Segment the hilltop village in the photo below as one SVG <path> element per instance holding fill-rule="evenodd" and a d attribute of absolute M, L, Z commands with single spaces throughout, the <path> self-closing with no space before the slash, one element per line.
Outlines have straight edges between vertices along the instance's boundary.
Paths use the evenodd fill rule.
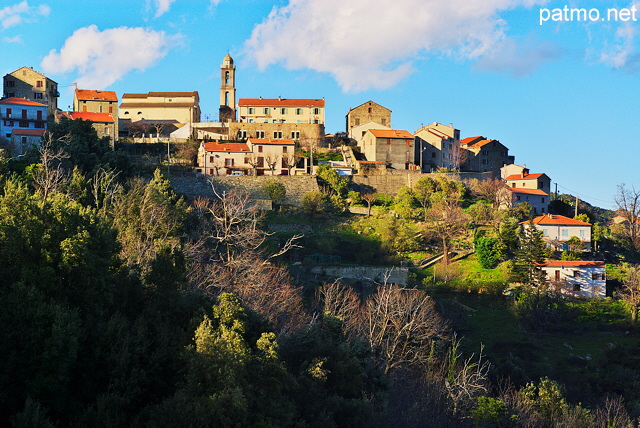
<path fill-rule="evenodd" d="M 71 111 L 58 109 L 58 83 L 27 66 L 4 76 L 0 112 L 0 252 L 1 351 L 6 361 L 0 369 L 0 421 L 16 426 L 130 426 L 391 427 L 438 426 L 485 427 L 636 427 L 640 416 L 640 379 L 637 329 L 640 300 L 640 191 L 621 183 L 615 196 L 617 211 L 598 208 L 552 190 L 551 176 L 516 161 L 506 145 L 491 136 L 462 136 L 452 123 L 420 124 L 415 131 L 394 128 L 391 108 L 369 100 L 345 110 L 345 128 L 331 134 L 325 131 L 325 98 L 236 98 L 236 65 L 229 54 L 221 61 L 218 121 L 201 112 L 199 91 L 126 93 L 76 87 Z"/>

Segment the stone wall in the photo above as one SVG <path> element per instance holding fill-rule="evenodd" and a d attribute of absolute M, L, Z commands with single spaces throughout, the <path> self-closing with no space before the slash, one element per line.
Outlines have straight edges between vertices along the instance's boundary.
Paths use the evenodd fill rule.
<path fill-rule="evenodd" d="M 302 197 L 307 191 L 319 190 L 315 176 L 264 176 L 254 177 L 250 176 L 230 177 L 218 177 L 188 176 L 181 177 L 173 176 L 170 180 L 172 185 L 176 192 L 184 195 L 191 200 L 196 197 L 215 198 L 211 185 L 211 182 L 219 192 L 232 190 L 236 191 L 247 192 L 253 200 L 268 200 L 269 198 L 263 190 L 263 186 L 270 181 L 282 182 L 286 189 L 286 195 L 282 205 L 301 206 Z"/>
<path fill-rule="evenodd" d="M 377 283 L 382 284 L 386 282 L 388 284 L 393 284 L 404 287 L 408 282 L 408 268 L 404 267 L 381 267 L 359 266 L 342 267 L 340 266 L 315 266 L 310 271 L 315 274 L 326 276 L 333 278 L 344 278 Z"/>
<path fill-rule="evenodd" d="M 324 138 L 325 134 L 324 125 L 320 124 L 274 123 L 259 123 L 233 122 L 229 124 L 229 135 L 231 139 L 236 138 L 239 130 L 245 130 L 248 138 L 256 138 L 256 131 L 264 131 L 264 138 L 270 139 L 274 137 L 274 131 L 282 132 L 282 137 L 279 139 L 292 139 L 299 141 L 303 146 L 308 145 L 312 142 L 319 142 Z M 292 132 L 300 133 L 298 138 L 293 138 Z"/>
<path fill-rule="evenodd" d="M 400 170 L 392 170 L 392 173 L 384 175 L 372 175 L 366 176 L 354 175 L 351 182 L 355 185 L 361 185 L 370 186 L 374 191 L 391 195 L 395 195 L 402 186 L 411 186 L 423 176 L 428 176 L 434 179 L 439 176 L 444 177 L 450 180 L 462 181 L 474 179 L 483 180 L 494 178 L 493 172 L 482 172 L 476 173 L 470 172 L 448 173 L 439 173 L 423 174 L 418 171 Z"/>

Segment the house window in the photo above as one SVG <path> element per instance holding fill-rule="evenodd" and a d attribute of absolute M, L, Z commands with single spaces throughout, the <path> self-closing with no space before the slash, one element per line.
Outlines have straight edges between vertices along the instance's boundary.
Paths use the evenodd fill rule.
<path fill-rule="evenodd" d="M 109 106 L 109 113 L 112 114 L 113 112 L 113 106 Z"/>
<path fill-rule="evenodd" d="M 538 189 L 542 189 L 543 187 L 543 183 L 540 181 L 538 181 Z"/>
<path fill-rule="evenodd" d="M 254 120 L 253 119 L 249 119 L 249 123 L 254 123 Z"/>
<path fill-rule="evenodd" d="M 320 109 L 318 108 L 314 108 L 313 110 L 313 114 L 316 115 L 320 114 Z"/>
<path fill-rule="evenodd" d="M 580 284 L 573 284 L 573 291 L 578 292 L 582 289 L 581 288 Z"/>
<path fill-rule="evenodd" d="M 247 131 L 245 130 L 238 130 L 238 139 L 246 139 L 247 137 Z"/>
<path fill-rule="evenodd" d="M 545 229 L 542 229 L 542 230 L 544 236 L 548 236 L 548 231 L 545 227 Z"/>
<path fill-rule="evenodd" d="M 263 146 L 258 146 L 258 152 L 261 153 L 263 152 Z"/>
<path fill-rule="evenodd" d="M 434 160 L 436 158 L 436 154 L 437 153 L 433 152 L 432 151 L 431 156 Z"/>
<path fill-rule="evenodd" d="M 39 88 L 43 87 L 43 81 L 39 80 L 37 81 L 36 82 L 36 87 L 41 87 Z"/>
<path fill-rule="evenodd" d="M 281 108 L 280 110 L 280 114 L 284 115 L 287 114 L 287 109 L 285 108 Z"/>
<path fill-rule="evenodd" d="M 319 124 L 319 120 L 318 119 L 314 119 L 316 120 L 313 120 L 313 124 Z"/>
<path fill-rule="evenodd" d="M 580 278 L 581 276 L 581 272 L 576 270 L 575 272 L 574 270 L 574 277 L 576 278 Z"/>
<path fill-rule="evenodd" d="M 21 142 L 23 146 L 27 144 L 27 137 L 23 136 L 22 138 L 21 136 Z"/>
<path fill-rule="evenodd" d="M 209 162 L 212 163 L 214 162 L 214 156 L 209 156 Z"/>
<path fill-rule="evenodd" d="M 263 130 L 257 130 L 256 133 L 256 138 L 263 139 L 265 138 L 265 131 Z"/>
<path fill-rule="evenodd" d="M 27 111 L 26 109 L 22 109 L 22 119 L 27 119 Z"/>
<path fill-rule="evenodd" d="M 300 138 L 300 131 L 291 131 L 291 139 L 292 139 L 296 140 Z"/>
<path fill-rule="evenodd" d="M 262 157 L 258 157 L 256 167 L 261 168 L 265 167 L 264 166 L 264 158 Z M 260 149 L 259 151 L 261 151 Z"/>
<path fill-rule="evenodd" d="M 255 108 L 251 107 L 249 107 L 248 110 L 248 114 L 255 114 Z"/>
<path fill-rule="evenodd" d="M 282 150 L 283 154 L 286 153 L 287 153 L 287 148 L 288 150 L 287 146 L 283 146 Z"/>
<path fill-rule="evenodd" d="M 387 139 L 386 144 L 389 145 L 391 144 L 391 139 Z"/>
<path fill-rule="evenodd" d="M 357 118 L 355 120 L 355 125 L 358 126 L 360 125 L 360 120 L 361 119 Z"/>
<path fill-rule="evenodd" d="M 10 87 L 14 87 L 15 85 L 15 81 L 11 80 L 7 80 L 6 83 L 7 85 L 5 86 Z"/>
<path fill-rule="evenodd" d="M 43 129 L 45 126 L 45 122 L 35 122 L 34 127 L 36 128 Z"/>
<path fill-rule="evenodd" d="M 543 196 L 541 199 L 541 203 L 545 203 L 545 199 Z"/>
<path fill-rule="evenodd" d="M 34 99 L 43 99 L 43 94 L 39 92 L 34 92 Z"/>
<path fill-rule="evenodd" d="M 266 107 L 263 109 L 263 113 L 265 114 L 269 114 L 270 111 L 268 107 Z"/>
<path fill-rule="evenodd" d="M 381 120 L 381 124 L 385 126 L 386 126 L 386 118 L 382 118 Z"/>
<path fill-rule="evenodd" d="M 584 238 L 585 236 L 585 232 L 584 230 L 580 230 L 579 234 L 580 236 L 580 238 Z"/>
<path fill-rule="evenodd" d="M 568 237 L 568 229 L 562 229 L 561 232 L 562 237 Z"/>
<path fill-rule="evenodd" d="M 37 112 L 37 120 L 40 120 L 40 122 L 43 118 L 42 112 L 43 111 L 39 110 Z"/>
<path fill-rule="evenodd" d="M 28 126 L 29 126 L 27 121 L 20 121 L 19 124 L 20 127 L 23 128 L 28 128 Z"/>
<path fill-rule="evenodd" d="M 516 195 L 516 201 L 520 201 L 521 199 L 520 195 Z"/>
<path fill-rule="evenodd" d="M 592 273 L 592 280 L 597 280 L 599 279 L 599 275 L 596 273 Z"/>
<path fill-rule="evenodd" d="M 4 123 L 5 126 L 14 126 L 14 121 L 9 120 L 5 120 Z"/>
<path fill-rule="evenodd" d="M 225 167 L 230 168 L 228 167 L 233 167 L 234 163 L 234 159 L 232 158 L 225 158 Z"/>
<path fill-rule="evenodd" d="M 274 131 L 273 134 L 273 138 L 276 139 L 282 139 L 282 131 Z"/>
<path fill-rule="evenodd" d="M 302 115 L 303 113 L 303 109 L 301 108 L 296 108 L 295 113 L 297 115 Z"/>

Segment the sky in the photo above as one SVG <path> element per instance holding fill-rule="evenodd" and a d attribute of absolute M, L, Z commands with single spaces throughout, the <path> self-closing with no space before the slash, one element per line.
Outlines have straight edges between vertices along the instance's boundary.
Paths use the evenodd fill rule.
<path fill-rule="evenodd" d="M 23 66 L 31 66 L 60 84 L 59 108 L 71 108 L 74 84 L 83 89 L 107 89 L 118 93 L 160 91 L 199 91 L 203 121 L 217 121 L 219 104 L 220 66 L 227 52 L 235 59 L 237 98 L 326 98 L 326 133 L 344 132 L 347 111 L 371 99 L 392 110 L 392 128 L 411 132 L 431 122 L 452 123 L 466 137 L 479 135 L 503 142 L 518 164 L 548 175 L 560 193 L 571 193 L 594 205 L 614 209 L 613 198 L 620 183 L 640 188 L 635 170 L 640 158 L 640 1 L 450 0 L 63 0 L 1 0 L 0 5 L 0 73 L 7 74 Z"/>

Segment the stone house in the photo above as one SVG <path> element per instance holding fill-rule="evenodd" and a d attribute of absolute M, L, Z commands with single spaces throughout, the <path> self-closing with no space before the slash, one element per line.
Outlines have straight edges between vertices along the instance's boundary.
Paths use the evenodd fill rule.
<path fill-rule="evenodd" d="M 39 103 L 47 105 L 47 119 L 53 119 L 58 108 L 58 99 L 60 95 L 58 91 L 58 83 L 30 67 L 22 67 L 12 73 L 6 74 L 3 78 L 3 98 L 22 98 Z"/>
<path fill-rule="evenodd" d="M 535 227 L 543 232 L 545 242 L 551 248 L 564 251 L 569 250 L 567 241 L 573 237 L 578 238 L 584 247 L 579 251 L 591 251 L 591 224 L 556 214 L 546 214 L 536 217 L 532 220 Z M 529 227 L 529 221 L 519 223 L 524 227 Z"/>
<path fill-rule="evenodd" d="M 76 89 L 74 93 L 73 106 L 73 111 L 79 112 L 108 113 L 113 119 L 115 132 L 110 135 L 113 139 L 117 139 L 119 130 L 118 125 L 119 116 L 118 115 L 118 98 L 115 91 L 90 90 Z"/>
<path fill-rule="evenodd" d="M 101 113 L 99 112 L 70 111 L 66 112 L 61 111 L 55 116 L 58 121 L 64 118 L 71 120 L 85 120 L 91 122 L 93 127 L 96 131 L 99 138 L 107 137 L 110 138 L 112 147 L 117 135 L 117 122 L 112 115 L 106 112 Z"/>
<path fill-rule="evenodd" d="M 346 116 L 346 132 L 348 137 L 355 140 L 359 140 L 363 137 L 360 133 L 363 129 L 357 130 L 353 129 L 359 127 L 365 124 L 372 123 L 381 125 L 387 129 L 391 129 L 392 126 L 391 121 L 391 110 L 376 103 L 370 100 L 354 108 L 350 109 Z M 371 125 L 368 129 L 375 129 Z"/>
<path fill-rule="evenodd" d="M 289 99 L 280 97 L 276 99 L 252 98 L 241 98 L 238 103 L 239 113 L 238 122 L 255 123 L 284 123 L 325 125 L 325 99 Z"/>
<path fill-rule="evenodd" d="M 570 295 L 575 297 L 592 298 L 606 298 L 606 264 L 602 261 L 545 261 L 541 266 L 542 270 L 545 274 L 547 281 L 554 287 L 563 294 Z"/>
<path fill-rule="evenodd" d="M 531 213 L 535 215 L 540 214 L 548 213 L 549 198 L 549 194 L 539 189 L 519 188 L 514 188 L 506 186 L 504 189 L 505 195 L 498 198 L 502 201 L 499 208 L 510 208 L 520 204 L 526 202 L 531 206 Z"/>
<path fill-rule="evenodd" d="M 365 134 L 361 141 L 359 146 L 367 161 L 384 162 L 391 168 L 405 170 L 411 170 L 415 169 L 414 156 L 414 138 L 412 134 L 405 130 L 391 130 L 369 129 Z"/>
<path fill-rule="evenodd" d="M 416 163 L 420 164 L 421 171 L 427 173 L 433 172 L 441 168 L 446 168 L 452 170 L 458 170 L 462 161 L 460 147 L 460 131 L 454 128 L 452 123 L 449 126 L 435 122 L 429 125 L 424 126 L 414 132 L 416 153 Z"/>
<path fill-rule="evenodd" d="M 38 146 L 41 144 L 42 138 L 46 130 L 42 129 L 14 129 L 11 135 L 10 145 L 11 149 L 11 155 L 15 156 L 23 154 L 30 149 Z"/>
<path fill-rule="evenodd" d="M 513 164 L 515 157 L 508 154 L 508 148 L 497 140 L 491 139 L 487 139 L 481 136 L 471 137 L 463 139 L 460 143 L 460 147 L 465 153 L 462 169 L 465 171 L 484 172 L 493 172 L 496 178 L 501 175 L 501 168 L 505 165 Z"/>
<path fill-rule="evenodd" d="M 122 102 L 119 107 L 119 131 L 126 137 L 129 125 L 143 120 L 148 124 L 159 124 L 170 124 L 173 130 L 187 124 L 200 122 L 201 113 L 199 103 L 199 96 L 197 91 L 191 92 L 160 92 L 138 93 L 125 93 L 122 97 Z"/>

